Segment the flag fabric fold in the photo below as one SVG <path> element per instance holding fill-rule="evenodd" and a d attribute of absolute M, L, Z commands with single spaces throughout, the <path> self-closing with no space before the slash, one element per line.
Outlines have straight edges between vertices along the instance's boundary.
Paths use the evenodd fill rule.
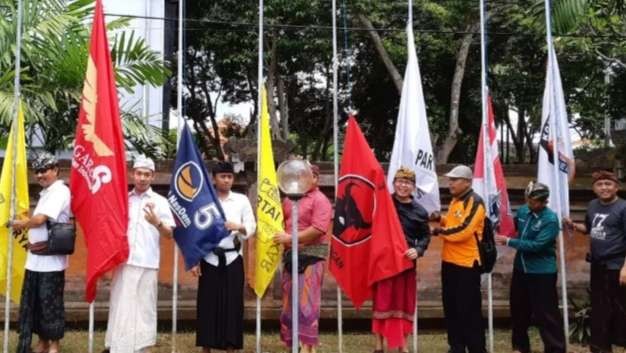
<path fill-rule="evenodd" d="M 506 182 L 501 162 L 499 156 L 494 114 L 490 95 L 487 100 L 487 120 L 486 128 L 488 132 L 487 139 L 485 139 L 485 121 L 481 126 L 481 130 L 475 160 L 474 167 L 473 190 L 481 196 L 486 204 L 487 215 L 500 235 L 513 236 L 516 234 L 511 210 Z"/>
<path fill-rule="evenodd" d="M 394 141 L 387 177 L 387 183 L 389 190 L 393 190 L 393 178 L 397 169 L 403 166 L 413 169 L 416 175 L 416 200 L 430 213 L 440 210 L 440 204 L 438 178 L 435 169 L 436 163 L 432 148 L 419 67 L 414 41 L 412 26 L 407 26 L 407 46 L 408 58 L 398 115 Z"/>
<path fill-rule="evenodd" d="M 28 230 L 11 234 L 11 229 L 4 226 L 11 220 L 11 209 L 12 195 L 14 195 L 16 203 L 15 214 L 16 219 L 26 219 L 29 214 L 29 200 L 26 151 L 23 110 L 20 102 L 18 109 L 17 122 L 12 125 L 9 136 L 0 178 L 0 289 L 3 296 L 6 292 L 7 281 L 7 271 L 11 271 L 11 290 L 10 297 L 13 302 L 19 303 L 22 289 L 27 254 L 28 236 Z M 9 269 L 8 258 L 9 234 L 13 248 L 13 254 L 12 263 Z"/>
<path fill-rule="evenodd" d="M 336 279 L 339 285 L 358 309 L 364 301 L 372 297 L 372 287 L 376 282 L 396 275 L 412 267 L 412 263 L 404 256 L 407 246 L 397 213 L 386 184 L 384 172 L 363 135 L 354 117 L 349 117 L 339 177 L 330 255 L 329 269 Z"/>
<path fill-rule="evenodd" d="M 70 179 L 70 186 L 72 197 L 71 207 L 77 223 L 84 236 L 87 250 L 86 301 L 91 302 L 95 299 L 97 280 L 105 273 L 127 260 L 129 250 L 127 237 L 128 217 L 128 192 L 126 159 L 114 72 L 110 55 L 102 4 L 101 0 L 97 0 L 89 46 L 89 53 L 76 134 Z"/>
<path fill-rule="evenodd" d="M 550 189 L 550 196 L 548 205 L 554 212 L 561 213 L 559 217 L 569 217 L 569 183 L 575 176 L 575 162 L 571 143 L 568 118 L 557 58 L 554 48 L 550 46 L 548 58 L 546 81 L 543 100 L 540 143 L 538 163 L 538 181 L 547 185 Z M 554 158 L 554 149 L 557 145 L 558 156 L 557 173 L 555 173 Z"/>
<path fill-rule="evenodd" d="M 176 220 L 176 227 L 174 231 L 174 238 L 183 255 L 187 270 L 196 265 L 210 252 L 216 247 L 223 238 L 230 234 L 225 227 L 225 219 L 224 212 L 214 190 L 211 179 L 188 127 L 184 124 L 181 132 L 176 159 L 168 195 L 168 201 Z"/>
<path fill-rule="evenodd" d="M 257 229 L 255 243 L 256 248 L 255 257 L 255 267 L 253 289 L 258 297 L 263 296 L 280 263 L 282 247 L 273 242 L 273 236 L 283 230 L 283 216 L 280 195 L 278 189 L 277 178 L 272 148 L 266 90 L 262 88 L 262 96 L 260 130 L 260 152 L 258 156 L 257 205 Z"/>

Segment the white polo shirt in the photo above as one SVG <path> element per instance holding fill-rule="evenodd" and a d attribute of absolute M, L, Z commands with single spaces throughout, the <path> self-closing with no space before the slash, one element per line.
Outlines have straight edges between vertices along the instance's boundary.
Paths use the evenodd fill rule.
<path fill-rule="evenodd" d="M 256 223 L 249 199 L 244 194 L 236 193 L 231 191 L 224 200 L 220 199 L 220 203 L 224 211 L 226 220 L 235 223 L 241 224 L 245 227 L 246 231 L 245 235 L 238 232 L 232 232 L 226 237 L 219 242 L 218 247 L 226 249 L 230 249 L 234 248 L 234 241 L 236 236 L 242 239 L 247 239 L 254 234 L 256 227 Z M 233 251 L 225 253 L 226 261 L 227 266 L 243 253 L 241 247 L 238 252 Z M 218 257 L 211 251 L 204 259 L 208 264 L 215 266 L 219 265 Z"/>
<path fill-rule="evenodd" d="M 154 204 L 154 210 L 163 224 L 175 228 L 175 222 L 167 201 L 164 197 L 154 192 L 150 189 L 140 195 L 133 189 L 129 194 L 129 223 L 127 232 L 130 252 L 128 257 L 127 264 L 140 267 L 154 269 L 158 269 L 160 261 L 160 235 L 157 227 L 149 223 L 145 218 L 145 213 L 144 209 L 150 203 Z"/>
<path fill-rule="evenodd" d="M 43 215 L 47 216 L 50 222 L 56 222 L 65 223 L 69 222 L 71 216 L 70 205 L 70 189 L 64 184 L 63 180 L 57 180 L 42 191 L 32 216 Z M 34 254 L 28 251 L 25 267 L 27 270 L 39 272 L 49 272 L 62 271 L 67 268 L 68 263 L 66 255 L 40 255 Z M 34 228 L 30 228 L 28 234 L 29 243 L 32 244 L 48 240 L 48 229 L 45 221 L 41 226 Z"/>

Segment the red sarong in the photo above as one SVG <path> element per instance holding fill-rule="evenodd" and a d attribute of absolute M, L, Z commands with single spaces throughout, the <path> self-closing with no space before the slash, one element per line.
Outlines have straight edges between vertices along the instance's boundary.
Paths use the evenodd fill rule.
<path fill-rule="evenodd" d="M 416 300 L 416 278 L 415 269 L 413 268 L 403 272 L 396 276 L 377 282 L 374 287 L 372 330 L 375 333 L 383 336 L 387 341 L 388 349 L 402 348 L 405 344 L 405 339 L 412 331 Z"/>

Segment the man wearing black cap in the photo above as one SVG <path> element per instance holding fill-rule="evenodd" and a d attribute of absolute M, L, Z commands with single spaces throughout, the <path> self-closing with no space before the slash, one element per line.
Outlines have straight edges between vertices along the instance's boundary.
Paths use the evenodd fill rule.
<path fill-rule="evenodd" d="M 46 352 L 55 353 L 59 351 L 59 341 L 64 335 L 64 304 L 63 295 L 65 278 L 64 272 L 68 265 L 67 256 L 63 255 L 46 255 L 48 236 L 48 222 L 57 222 L 68 223 L 70 218 L 70 189 L 58 178 L 59 170 L 56 158 L 48 152 L 38 153 L 32 162 L 32 167 L 38 183 L 42 188 L 39 199 L 31 217 L 25 219 L 12 221 L 11 225 L 14 232 L 28 231 L 28 251 L 25 266 L 25 274 L 21 296 L 19 316 L 19 333 L 20 331 L 17 353 L 38 352 Z M 35 349 L 31 351 L 31 338 L 33 333 L 38 333 L 39 339 Z"/>
<path fill-rule="evenodd" d="M 591 333 L 590 348 L 592 353 L 607 353 L 612 352 L 612 344 L 626 347 L 626 267 L 625 263 L 626 251 L 626 202 L 617 195 L 620 186 L 617 178 L 614 173 L 607 171 L 597 171 L 592 174 L 593 181 L 592 188 L 597 197 L 588 204 L 586 215 L 585 224 L 576 224 L 567 219 L 563 221 L 572 228 L 590 236 L 590 252 L 587 259 L 591 262 Z"/>
<path fill-rule="evenodd" d="M 496 244 L 509 246 L 517 250 L 514 262 L 514 268 L 510 292 L 510 305 L 512 325 L 512 341 L 513 351 L 517 353 L 530 353 L 530 346 L 528 331 L 533 317 L 537 323 L 546 353 L 565 353 L 565 341 L 562 318 L 558 306 L 558 297 L 556 287 L 557 275 L 556 252 L 556 238 L 559 232 L 559 225 L 557 215 L 547 207 L 549 195 L 549 189 L 544 183 L 531 183 L 526 191 L 526 197 L 527 203 L 518 210 L 515 219 L 518 233 L 516 238 L 511 238 L 499 235 L 495 236 Z"/>
<path fill-rule="evenodd" d="M 212 348 L 232 352 L 243 348 L 243 324 L 244 306 L 243 299 L 244 270 L 240 240 L 247 239 L 255 233 L 256 224 L 250 201 L 245 195 L 231 191 L 235 177 L 233 166 L 230 162 L 218 162 L 212 170 L 214 183 L 218 198 L 225 214 L 226 221 L 225 226 L 230 232 L 229 236 L 222 239 L 217 248 L 207 255 L 202 262 L 191 269 L 192 273 L 199 278 L 197 300 L 196 346 L 202 347 L 204 353 L 210 353 Z"/>

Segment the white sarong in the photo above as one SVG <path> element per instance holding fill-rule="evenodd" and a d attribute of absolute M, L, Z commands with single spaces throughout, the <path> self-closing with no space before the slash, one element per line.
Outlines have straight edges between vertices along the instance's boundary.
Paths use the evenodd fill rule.
<path fill-rule="evenodd" d="M 140 352 L 145 348 L 156 345 L 157 325 L 157 308 L 158 270 L 139 267 L 125 264 L 115 270 L 112 281 L 107 328 L 105 339 L 105 346 L 110 349 L 110 353 L 133 353 Z"/>

